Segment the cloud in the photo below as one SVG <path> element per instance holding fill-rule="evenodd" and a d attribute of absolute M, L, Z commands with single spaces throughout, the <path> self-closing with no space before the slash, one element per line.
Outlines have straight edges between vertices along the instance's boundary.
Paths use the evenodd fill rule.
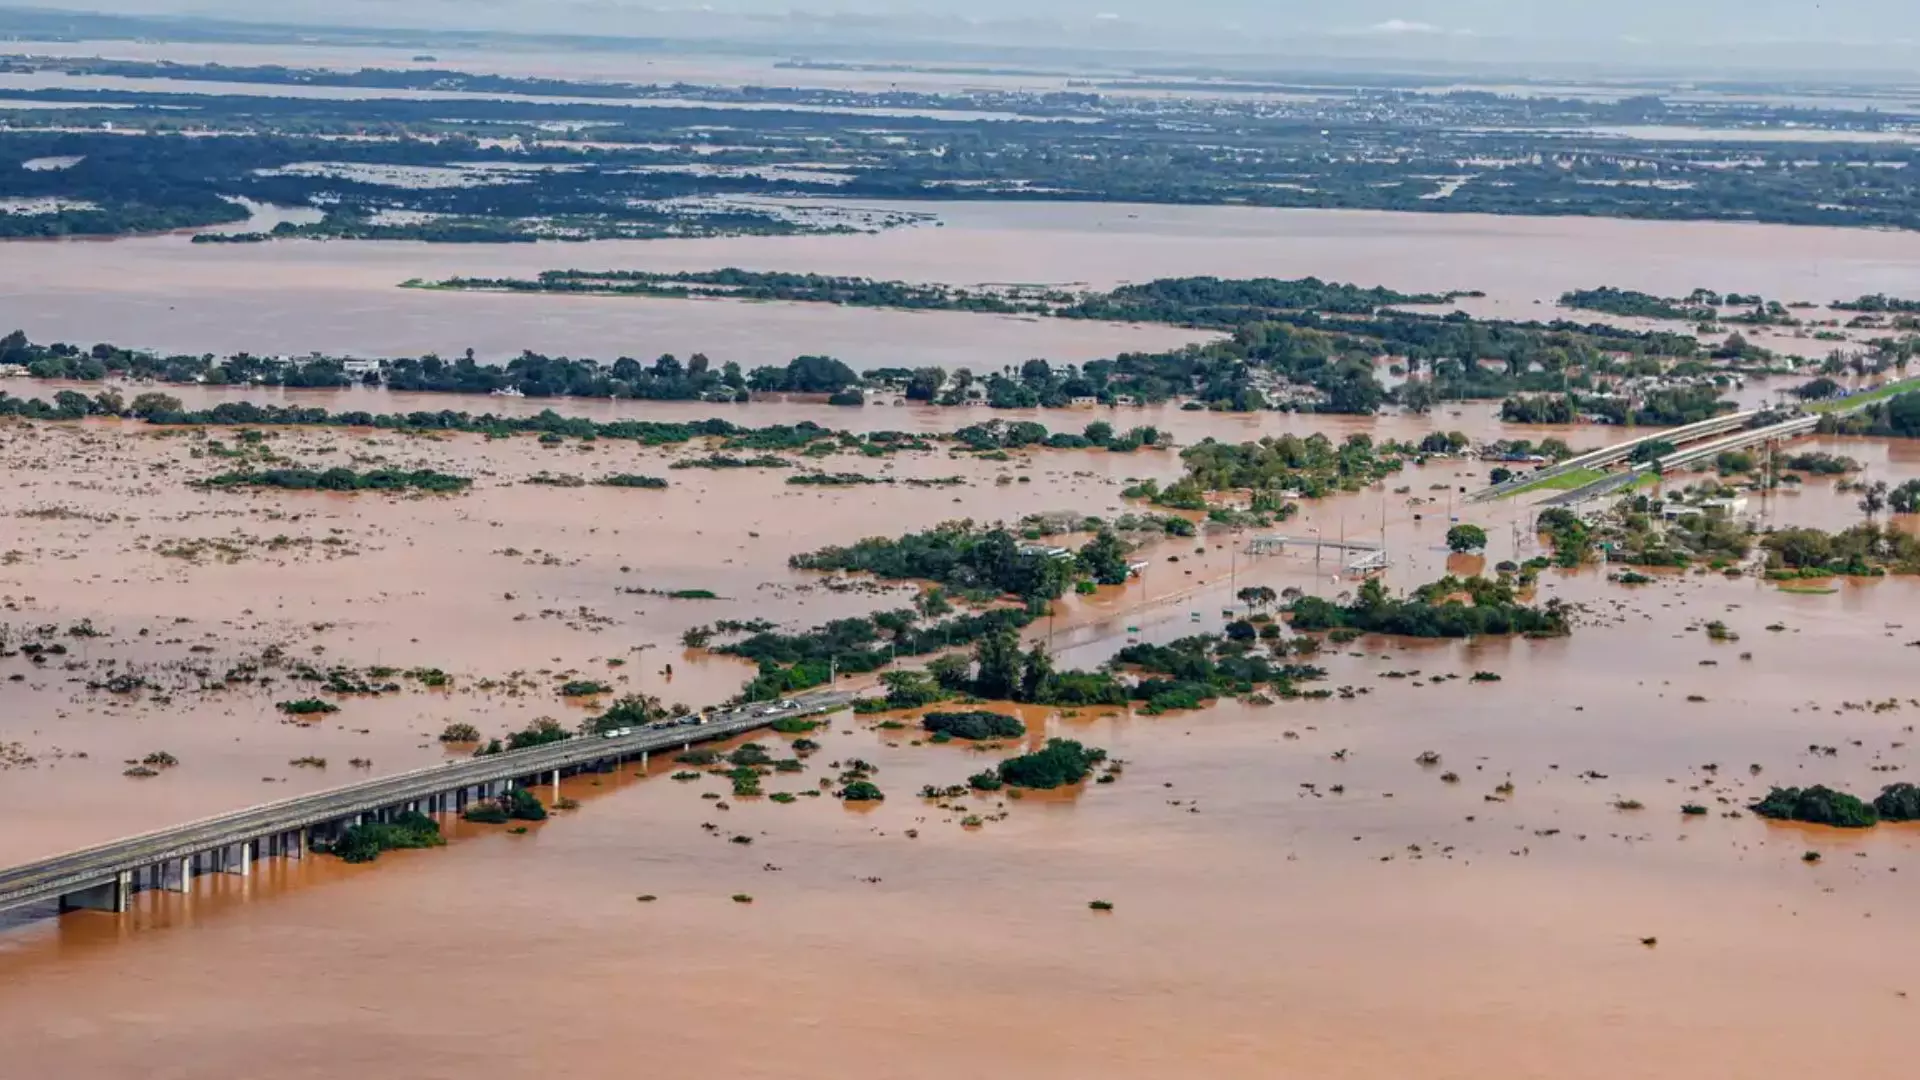
<path fill-rule="evenodd" d="M 1395 18 L 1370 26 L 1369 32 L 1380 34 L 1437 34 L 1443 32 L 1441 27 L 1428 23 Z"/>

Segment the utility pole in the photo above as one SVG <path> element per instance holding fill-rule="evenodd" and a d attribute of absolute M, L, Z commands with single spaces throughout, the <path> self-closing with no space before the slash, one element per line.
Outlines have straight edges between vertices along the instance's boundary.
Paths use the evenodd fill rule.
<path fill-rule="evenodd" d="M 1383 563 L 1382 571 L 1384 575 L 1387 559 L 1387 519 L 1388 511 L 1386 487 L 1383 482 L 1381 495 L 1380 549 Z"/>

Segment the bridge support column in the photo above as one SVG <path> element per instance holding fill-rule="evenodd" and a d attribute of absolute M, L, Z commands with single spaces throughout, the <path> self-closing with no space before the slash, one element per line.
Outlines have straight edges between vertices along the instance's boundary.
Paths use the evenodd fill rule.
<path fill-rule="evenodd" d="M 74 910 L 92 910 L 118 914 L 127 911 L 130 896 L 133 892 L 131 871 L 123 871 L 105 883 L 62 895 L 59 899 L 59 908 L 62 912 Z"/>
<path fill-rule="evenodd" d="M 644 774 L 648 767 L 649 756 L 648 752 L 643 750 L 640 759 L 641 769 Z"/>
<path fill-rule="evenodd" d="M 289 834 L 292 842 L 287 856 L 295 860 L 303 859 L 308 850 L 310 843 L 310 834 L 308 828 L 301 828 Z"/>
<path fill-rule="evenodd" d="M 557 768 L 552 772 L 551 783 L 552 798 L 556 803 L 560 797 L 560 786 L 561 772 Z"/>
<path fill-rule="evenodd" d="M 219 871 L 244 877 L 250 875 L 252 842 L 244 842 L 222 849 L 219 853 L 220 860 Z"/>

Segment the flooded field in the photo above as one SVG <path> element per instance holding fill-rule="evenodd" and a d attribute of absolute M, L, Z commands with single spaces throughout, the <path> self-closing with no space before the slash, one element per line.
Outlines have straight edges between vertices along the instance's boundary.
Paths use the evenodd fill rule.
<path fill-rule="evenodd" d="M 95 242 L 14 242 L 0 265 L 0 324 L 40 340 L 107 341 L 167 350 L 392 355 L 462 351 L 498 360 L 528 348 L 554 355 L 633 356 L 696 352 L 753 367 L 809 352 L 835 355 L 856 367 L 933 365 L 984 370 L 1038 356 L 1069 363 L 1200 339 L 1179 329 L 793 304 L 436 292 L 396 288 L 409 278 L 529 277 L 548 269 L 707 270 L 727 266 L 969 285 L 1017 281 L 1093 288 L 1184 275 L 1316 277 L 1415 291 L 1481 289 L 1490 296 L 1465 304 L 1475 315 L 1548 319 L 1568 314 L 1553 304 L 1562 291 L 1608 284 L 1671 296 L 1707 287 L 1820 303 L 1874 292 L 1920 297 L 1920 234 L 1722 224 L 1187 207 L 989 202 L 938 204 L 939 223 L 863 235 L 492 245 L 293 241 L 254 245 L 192 244 L 179 235 Z M 919 203 L 860 203 L 873 211 L 926 211 Z M 1795 348 L 1785 335 L 1760 335 L 1769 347 Z M 1825 343 L 1804 340 L 1795 351 L 1822 356 Z"/>
<path fill-rule="evenodd" d="M 1817 1068 L 1877 1076 L 1898 1068 L 1911 1020 L 1920 830 L 1885 825 L 1861 834 L 1770 825 L 1742 809 L 1774 782 L 1867 790 L 1913 775 L 1915 581 L 1891 579 L 1798 596 L 1752 580 L 1678 574 L 1626 588 L 1595 569 L 1547 572 L 1540 591 L 1583 606 L 1570 639 L 1421 644 L 1366 638 L 1318 658 L 1354 697 L 1151 716 L 1023 709 L 1032 741 L 1066 734 L 1126 761 L 1119 782 L 1019 800 L 977 794 L 961 812 L 913 797 L 920 786 L 956 784 L 992 756 L 842 715 L 801 774 L 770 781 L 769 790 L 809 790 L 843 757 L 872 761 L 887 801 L 858 811 L 830 799 L 707 799 L 724 781 L 626 773 L 567 781 L 580 806 L 520 835 L 454 823 L 446 850 L 389 854 L 372 866 L 268 860 L 252 878 L 203 877 L 190 897 L 142 893 L 133 915 L 0 919 L 0 1033 L 21 1070 L 216 1078 L 245 1074 L 270 1056 L 278 1076 L 535 1074 L 561 1055 L 586 1076 L 644 1068 L 761 1077 L 839 1074 L 854 1060 L 886 1074 L 1119 1076 L 1758 1076 Z M 87 627 L 52 664 L 0 659 L 6 702 L 0 774 L 0 863 L 444 757 L 433 735 L 456 719 L 496 734 L 544 713 L 573 723 L 589 713 L 553 690 L 565 672 L 697 705 L 732 694 L 751 669 L 679 645 L 687 626 L 758 615 L 795 627 L 902 603 L 903 592 L 835 589 L 785 564 L 792 553 L 965 516 L 996 520 L 1050 509 L 1115 514 L 1128 478 L 1179 474 L 1171 452 L 1046 451 L 1000 463 L 933 453 L 823 459 L 818 467 L 966 481 L 958 487 L 791 488 L 782 469 L 670 469 L 699 450 L 335 431 L 270 431 L 265 447 L 297 464 L 428 467 L 474 478 L 470 492 L 447 496 L 200 491 L 188 482 L 231 467 L 232 431 L 166 435 L 136 424 L 0 425 L 0 625 Z M 1158 642 L 1221 628 L 1239 585 L 1338 593 L 1337 559 L 1241 553 L 1246 536 L 1211 532 L 1149 548 L 1140 580 L 1066 602 L 1028 637 L 1051 639 L 1063 667 L 1096 665 L 1129 637 Z M 1308 505 L 1287 534 L 1384 538 L 1395 590 L 1484 564 L 1443 549 L 1449 513 L 1488 526 L 1486 563 L 1542 553 L 1517 506 L 1459 507 L 1486 466 L 1449 461 L 1408 471 L 1382 488 Z M 306 693 L 286 678 L 211 693 L 188 685 L 269 649 L 317 665 L 442 668 L 452 685 L 341 699 L 340 713 L 294 724 L 273 703 Z M 1826 480 L 1758 509 L 1773 522 L 1841 527 L 1860 515 Z M 754 404 L 753 421 L 883 415 L 891 427 L 938 426 L 958 411 Z M 1822 440 L 1890 482 L 1920 476 L 1920 447 L 1869 440 Z M 526 484 L 535 474 L 666 476 L 664 492 Z M 1177 413 L 1182 438 L 1248 436 L 1247 419 Z M 1260 431 L 1340 430 L 1346 419 L 1266 417 Z M 126 762 L 163 749 L 180 760 L 153 778 L 124 777 Z M 167 687 L 128 694 L 86 685 L 121 672 Z M 710 589 L 720 600 L 673 600 L 628 589 Z M 581 1016 L 647 1017 L 642 1046 L 632 1024 L 581 1024 Z M 1723 619 L 1741 640 L 1708 641 L 1706 619 Z M 1415 418 L 1381 423 L 1376 435 L 1415 433 Z"/>

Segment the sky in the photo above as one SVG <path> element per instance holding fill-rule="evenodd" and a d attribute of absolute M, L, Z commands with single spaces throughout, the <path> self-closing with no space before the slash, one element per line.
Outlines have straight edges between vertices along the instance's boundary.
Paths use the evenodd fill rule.
<path fill-rule="evenodd" d="M 704 32 L 841 40 L 886 37 L 1114 48 L 1167 47 L 1215 52 L 1348 56 L 1376 54 L 1479 60 L 1504 58 L 1713 64 L 1743 57 L 1762 66 L 1796 61 L 1898 63 L 1920 59 L 1920 0 L 1338 0 L 899 0 L 408 0 L 400 5 L 388 0 L 28 0 L 32 7 L 138 14 L 188 14 L 261 21 L 452 29 L 677 36 Z"/>

